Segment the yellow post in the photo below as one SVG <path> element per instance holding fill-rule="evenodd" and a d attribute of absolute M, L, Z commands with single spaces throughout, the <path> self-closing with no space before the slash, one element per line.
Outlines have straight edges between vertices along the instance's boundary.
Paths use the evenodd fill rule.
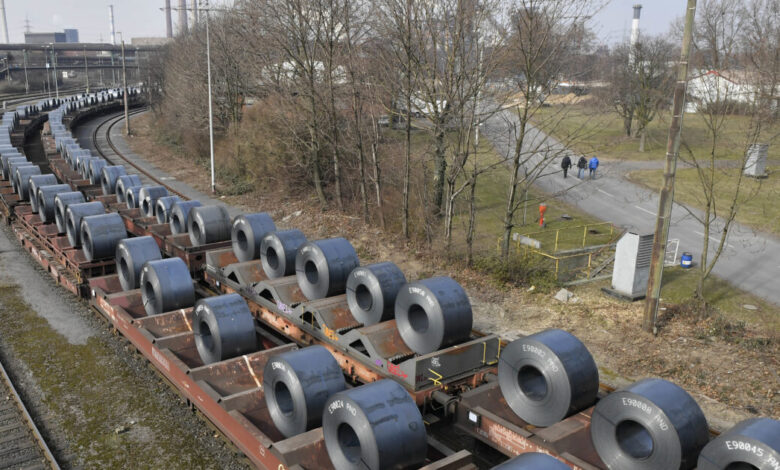
<path fill-rule="evenodd" d="M 554 248 L 553 252 L 557 252 L 558 250 L 558 244 L 560 229 L 558 229 L 557 231 L 556 229 L 556 234 Z"/>
<path fill-rule="evenodd" d="M 587 231 L 588 229 L 588 225 L 585 225 L 583 230 L 583 234 L 582 247 L 584 247 L 586 242 Z"/>

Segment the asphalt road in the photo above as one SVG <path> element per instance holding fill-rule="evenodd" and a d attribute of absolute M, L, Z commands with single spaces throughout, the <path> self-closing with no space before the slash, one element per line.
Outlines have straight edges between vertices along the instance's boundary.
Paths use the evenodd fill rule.
<path fill-rule="evenodd" d="M 547 193 L 560 194 L 562 200 L 601 220 L 608 221 L 635 233 L 650 234 L 654 232 L 658 203 L 657 193 L 630 182 L 624 177 L 630 166 L 624 163 L 601 162 L 595 180 L 578 180 L 575 167 L 567 179 L 563 178 L 560 161 L 566 150 L 558 141 L 533 128 L 527 151 L 553 151 L 556 156 L 539 168 L 542 175 L 535 184 Z M 755 231 L 738 223 L 732 223 L 727 238 L 727 244 L 713 271 L 714 274 L 740 288 L 776 304 L 780 305 L 780 240 L 768 234 Z M 704 234 L 702 225 L 682 205 L 674 203 L 669 239 L 680 239 L 679 252 L 691 252 L 695 263 L 700 259 Z M 490 118 L 482 127 L 482 134 L 490 140 L 499 152 L 506 155 L 516 142 L 509 131 L 511 121 L 518 122 L 513 112 L 505 110 Z M 711 232 L 710 254 L 714 252 L 724 221 L 717 220 Z M 574 164 L 580 157 L 571 152 Z M 537 157 L 533 162 L 539 162 L 542 157 Z M 702 214 L 694 209 L 695 214 Z"/>

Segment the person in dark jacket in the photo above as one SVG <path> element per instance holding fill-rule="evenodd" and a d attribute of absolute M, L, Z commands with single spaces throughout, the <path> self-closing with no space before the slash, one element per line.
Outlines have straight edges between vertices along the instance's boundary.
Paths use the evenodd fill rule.
<path fill-rule="evenodd" d="M 587 161 L 585 157 L 581 156 L 578 161 L 577 165 L 578 169 L 578 175 L 579 179 L 583 179 L 584 177 L 584 173 L 587 166 Z"/>
<path fill-rule="evenodd" d="M 599 165 L 599 161 L 597 157 L 594 155 L 589 162 L 589 171 L 590 179 L 594 179 L 596 176 L 596 171 Z"/>
<path fill-rule="evenodd" d="M 567 178 L 567 174 L 568 170 L 572 167 L 572 163 L 570 158 L 567 154 L 562 160 L 561 165 L 562 170 L 563 168 L 563 172 L 564 178 Z"/>

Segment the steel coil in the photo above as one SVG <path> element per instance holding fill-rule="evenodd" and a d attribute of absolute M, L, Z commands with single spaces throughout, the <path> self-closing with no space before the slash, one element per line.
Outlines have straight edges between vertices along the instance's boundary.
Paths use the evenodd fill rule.
<path fill-rule="evenodd" d="M 325 444 L 332 463 L 339 470 L 365 469 L 376 470 L 406 468 L 418 468 L 425 460 L 427 452 L 427 439 L 425 427 L 420 412 L 411 396 L 401 385 L 392 380 L 384 379 L 341 392 L 330 397 L 325 406 L 322 426 Z"/>
<path fill-rule="evenodd" d="M 194 312 L 193 329 L 197 351 L 205 364 L 209 364 L 256 351 L 257 347 L 257 341 L 254 318 L 245 300 L 238 294 L 228 294 L 218 296 L 203 298 L 197 301 Z"/>
<path fill-rule="evenodd" d="M 81 222 L 84 217 L 102 214 L 105 213 L 105 208 L 102 203 L 95 201 L 86 203 L 74 204 L 70 204 L 66 210 L 66 233 L 70 243 L 74 247 L 81 247 L 81 236 L 80 232 Z"/>
<path fill-rule="evenodd" d="M 58 182 L 54 174 L 46 174 L 44 175 L 34 175 L 29 177 L 28 180 L 29 187 L 28 192 L 32 213 L 38 214 L 38 200 L 37 196 L 39 188 L 43 186 L 55 185 Z"/>
<path fill-rule="evenodd" d="M 673 383 L 660 379 L 645 379 L 611 393 L 597 403 L 594 409 L 591 422 L 591 437 L 597 453 L 610 470 L 641 470 L 674 469 L 686 470 L 694 467 L 700 451 L 708 441 L 709 433 L 707 422 L 699 406 L 687 392 Z"/>
<path fill-rule="evenodd" d="M 422 280 L 405 285 L 397 294 L 395 306 L 395 317 L 401 338 L 410 349 L 419 354 L 426 354 L 463 341 L 469 338 L 473 319 L 470 301 L 462 287 L 450 277 L 437 277 Z"/>
<path fill-rule="evenodd" d="M 189 218 L 192 208 L 201 206 L 200 202 L 196 200 L 192 200 L 188 201 L 182 201 L 175 203 L 171 209 L 170 220 L 169 222 L 172 234 L 176 235 L 177 234 L 187 233 L 189 228 Z"/>
<path fill-rule="evenodd" d="M 407 283 L 406 277 L 397 265 L 391 262 L 384 262 L 356 268 L 349 274 L 346 286 L 347 303 L 350 311 L 355 319 L 364 325 L 371 325 L 392 319 L 394 315 L 394 309 L 396 297 L 401 288 Z"/>
<path fill-rule="evenodd" d="M 108 166 L 108 162 L 104 159 L 99 157 L 91 160 L 88 167 L 87 176 L 90 181 L 90 184 L 96 185 L 100 184 L 102 186 L 102 169 Z"/>
<path fill-rule="evenodd" d="M 270 279 L 274 279 L 295 274 L 295 260 L 298 249 L 307 242 L 306 236 L 300 230 L 295 229 L 291 230 L 278 231 L 266 234 L 261 243 L 261 261 L 264 272 Z"/>
<path fill-rule="evenodd" d="M 172 258 L 148 261 L 142 268 L 140 280 L 140 285 L 142 296 L 142 301 L 147 315 L 154 315 L 174 310 L 193 306 L 195 302 L 195 293 L 193 283 L 187 266 L 181 258 Z"/>
<path fill-rule="evenodd" d="M 9 177 L 13 191 L 19 195 L 18 181 L 17 176 L 17 170 L 21 168 L 32 168 L 37 166 L 30 162 L 26 160 L 22 161 L 14 162 L 9 163 Z"/>
<path fill-rule="evenodd" d="M 25 162 L 30 163 L 24 156 L 5 156 L 5 154 L 2 158 L 2 175 L 3 179 L 10 182 L 11 178 L 10 167 L 11 163 Z"/>
<path fill-rule="evenodd" d="M 112 257 L 115 255 L 117 244 L 123 239 L 127 237 L 127 232 L 122 217 L 117 213 L 108 213 L 83 217 L 81 221 L 80 232 L 80 236 L 83 252 L 87 260 L 90 261 Z"/>
<path fill-rule="evenodd" d="M 126 203 L 126 196 L 127 188 L 135 186 L 140 186 L 142 185 L 140 177 L 134 174 L 132 175 L 127 175 L 119 176 L 117 179 L 115 192 L 117 197 L 117 202 L 122 203 Z"/>
<path fill-rule="evenodd" d="M 156 203 L 155 214 L 158 223 L 163 224 L 167 224 L 170 220 L 170 216 L 173 205 L 181 201 L 182 201 L 179 197 L 174 195 L 175 196 L 167 196 L 159 198 Z"/>
<path fill-rule="evenodd" d="M 155 217 L 156 203 L 159 198 L 168 196 L 168 190 L 162 186 L 143 186 L 139 192 L 138 200 L 141 211 L 146 217 Z"/>
<path fill-rule="evenodd" d="M 59 234 L 66 233 L 67 227 L 66 215 L 67 207 L 72 204 L 79 204 L 85 202 L 84 194 L 79 191 L 72 191 L 57 194 L 55 198 L 55 212 L 54 217 L 57 227 Z"/>
<path fill-rule="evenodd" d="M 54 219 L 55 205 L 54 201 L 57 194 L 71 191 L 71 187 L 66 184 L 53 184 L 55 185 L 42 186 L 38 188 L 37 200 L 38 210 L 38 216 L 43 223 L 53 223 Z"/>
<path fill-rule="evenodd" d="M 123 290 L 130 290 L 139 288 L 142 268 L 147 261 L 158 260 L 162 258 L 159 246 L 153 237 L 149 236 L 141 236 L 143 237 L 128 238 L 121 240 L 117 245 L 115 256 L 118 276 Z"/>
<path fill-rule="evenodd" d="M 547 454 L 536 452 L 528 452 L 517 456 L 493 468 L 492 470 L 570 470 L 570 467 L 559 460 Z"/>
<path fill-rule="evenodd" d="M 351 271 L 360 265 L 358 256 L 350 242 L 343 238 L 333 238 L 308 242 L 300 247 L 296 255 L 295 268 L 298 285 L 305 297 L 310 300 L 315 300 L 345 293 L 347 277 Z"/>
<path fill-rule="evenodd" d="M 700 453 L 697 465 L 697 470 L 780 470 L 780 421 L 766 417 L 748 419 L 739 423 L 707 444 Z"/>
<path fill-rule="evenodd" d="M 231 224 L 230 217 L 226 208 L 221 205 L 216 205 L 212 206 L 201 206 L 193 207 L 190 211 L 188 219 L 188 231 L 190 240 L 193 246 L 200 246 L 212 243 L 229 240 L 231 232 Z"/>
<path fill-rule="evenodd" d="M 514 341 L 501 351 L 498 368 L 499 383 L 503 395 L 511 409 L 522 419 L 528 423 L 537 426 L 548 426 L 560 421 L 566 417 L 590 406 L 595 402 L 599 386 L 599 377 L 597 365 L 585 345 L 576 337 L 565 331 L 557 329 L 550 329 Z"/>
<path fill-rule="evenodd" d="M 317 345 L 273 356 L 266 364 L 263 375 L 263 388 L 265 392 L 265 401 L 272 419 L 277 429 L 286 437 L 291 437 L 320 426 L 326 401 L 334 394 L 346 389 L 346 384 L 342 370 L 335 358 L 325 347 Z"/>
<path fill-rule="evenodd" d="M 239 262 L 243 262 L 261 258 L 261 243 L 266 234 L 276 231 L 276 227 L 271 217 L 266 213 L 255 213 L 253 214 L 244 214 L 237 217 L 233 222 L 231 232 L 232 248 Z"/>
<path fill-rule="evenodd" d="M 126 172 L 124 166 L 120 165 L 115 165 L 113 166 L 105 166 L 101 171 L 101 180 L 100 182 L 102 191 L 104 195 L 111 195 L 116 193 L 116 185 L 120 176 L 126 176 Z"/>
<path fill-rule="evenodd" d="M 36 164 L 31 166 L 21 167 L 17 167 L 15 176 L 17 193 L 19 194 L 20 199 L 26 201 L 30 199 L 29 190 L 30 189 L 29 182 L 29 177 L 41 174 L 41 169 Z"/>

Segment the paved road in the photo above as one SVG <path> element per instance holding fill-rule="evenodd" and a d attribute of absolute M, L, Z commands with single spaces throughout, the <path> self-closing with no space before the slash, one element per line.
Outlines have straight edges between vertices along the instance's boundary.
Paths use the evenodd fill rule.
<path fill-rule="evenodd" d="M 556 157 L 544 170 L 542 174 L 553 173 L 539 178 L 537 185 L 546 192 L 555 194 L 565 192 L 561 199 L 600 219 L 611 222 L 633 232 L 645 234 L 654 232 L 658 203 L 657 193 L 630 182 L 624 176 L 630 165 L 602 162 L 597 179 L 581 181 L 570 174 L 569 178 L 563 179 L 560 167 L 560 157 Z M 776 304 L 780 305 L 780 240 L 768 234 L 756 232 L 742 224 L 732 223 L 727 240 L 727 245 L 714 269 L 716 275 L 738 287 Z M 702 225 L 680 204 L 674 204 L 669 239 L 680 239 L 680 251 L 692 252 L 695 261 L 701 257 L 703 234 Z M 502 111 L 487 121 L 483 127 L 483 135 L 492 141 L 500 153 L 505 154 L 516 144 L 508 131 L 508 122 L 517 119 L 511 111 Z M 532 129 L 529 149 L 551 149 L 560 155 L 564 150 L 561 144 L 537 130 Z M 716 233 L 711 233 L 711 254 L 719 237 L 723 222 L 718 220 Z"/>

